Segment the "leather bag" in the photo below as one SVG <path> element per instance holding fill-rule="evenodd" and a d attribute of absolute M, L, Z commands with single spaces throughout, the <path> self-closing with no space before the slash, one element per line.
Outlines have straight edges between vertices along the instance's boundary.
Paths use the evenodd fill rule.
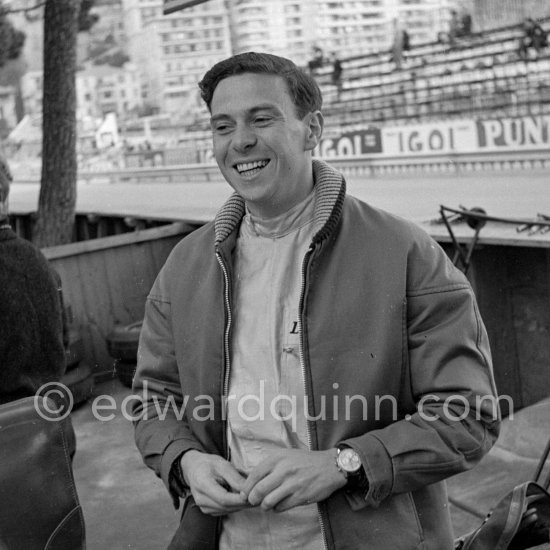
<path fill-rule="evenodd" d="M 71 446 L 74 441 L 74 431 L 69 417 L 62 419 L 51 412 L 57 409 L 53 401 L 33 396 L 0 405 L 0 550 L 83 550 L 85 546 L 85 532 L 83 516 L 74 481 L 71 458 Z"/>
<path fill-rule="evenodd" d="M 455 546 L 455 550 L 522 550 L 531 549 L 550 550 L 550 495 L 548 491 L 550 483 L 550 473 L 544 482 L 542 478 L 544 467 L 550 453 L 550 440 L 540 461 L 533 481 L 527 481 L 517 486 L 500 500 L 477 529 L 458 540 Z"/>

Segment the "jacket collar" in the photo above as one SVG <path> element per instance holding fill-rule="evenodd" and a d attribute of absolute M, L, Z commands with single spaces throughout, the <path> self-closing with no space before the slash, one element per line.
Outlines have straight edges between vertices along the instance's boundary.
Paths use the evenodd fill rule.
<path fill-rule="evenodd" d="M 313 243 L 323 240 L 332 232 L 339 220 L 342 210 L 345 195 L 346 185 L 343 176 L 323 161 L 313 158 L 313 172 L 315 191 L 314 228 L 316 228 Z M 214 221 L 215 235 L 215 242 L 217 246 L 224 242 L 238 228 L 245 213 L 245 201 L 239 194 L 233 193 L 219 211 Z"/>

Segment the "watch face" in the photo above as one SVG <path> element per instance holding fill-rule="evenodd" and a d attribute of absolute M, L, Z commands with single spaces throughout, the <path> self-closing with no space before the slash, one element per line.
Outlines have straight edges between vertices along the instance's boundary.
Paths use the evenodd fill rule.
<path fill-rule="evenodd" d="M 344 448 L 339 451 L 338 457 L 338 463 L 341 469 L 348 473 L 354 473 L 358 471 L 361 467 L 361 461 L 359 456 L 356 451 L 350 448 Z"/>

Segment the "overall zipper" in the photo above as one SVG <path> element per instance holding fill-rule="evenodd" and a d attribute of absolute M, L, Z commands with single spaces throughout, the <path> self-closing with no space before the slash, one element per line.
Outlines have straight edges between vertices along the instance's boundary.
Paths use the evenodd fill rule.
<path fill-rule="evenodd" d="M 307 274 L 309 261 L 313 253 L 315 246 L 311 244 L 304 257 L 301 274 L 302 278 L 299 305 L 299 331 L 300 337 L 299 344 L 299 357 L 304 386 L 304 395 L 308 397 L 308 409 L 310 396 L 308 392 L 306 373 L 305 357 L 304 352 L 303 327 L 303 316 Z M 319 506 L 317 504 L 318 517 L 325 550 L 329 550 L 326 534 L 326 529 L 324 519 Z M 310 425 L 310 421 L 306 419 L 306 430 L 307 442 L 310 452 L 312 446 Z"/>
<path fill-rule="evenodd" d="M 227 317 L 227 322 L 225 327 L 224 340 L 224 355 L 223 366 L 224 370 L 222 391 L 223 405 L 224 409 L 223 414 L 223 419 L 227 418 L 227 399 L 229 388 L 229 380 L 231 363 L 230 354 L 230 333 L 232 321 L 230 298 L 230 287 L 229 274 L 226 266 L 220 253 L 216 250 L 216 257 L 224 276 L 224 300 Z M 224 421 L 223 439 L 225 455 L 229 461 L 229 452 L 226 429 L 226 421 Z"/>

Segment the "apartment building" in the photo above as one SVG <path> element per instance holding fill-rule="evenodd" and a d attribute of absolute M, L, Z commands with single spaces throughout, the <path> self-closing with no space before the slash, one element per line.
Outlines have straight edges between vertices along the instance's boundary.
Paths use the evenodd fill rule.
<path fill-rule="evenodd" d="M 130 56 L 141 67 L 144 83 L 143 94 L 145 102 L 158 107 L 163 112 L 179 113 L 183 116 L 188 112 L 194 112 L 200 104 L 198 96 L 197 82 L 211 65 L 231 54 L 230 28 L 225 0 L 213 0 L 197 6 L 168 15 L 162 15 L 162 0 L 123 0 Z"/>
<path fill-rule="evenodd" d="M 270 1 L 254 0 L 228 1 L 232 30 L 233 49 L 236 53 L 250 50 L 267 51 L 290 57 L 300 65 L 305 65 L 310 57 L 314 46 L 320 47 L 326 52 L 335 51 L 341 58 L 389 49 L 393 39 L 393 19 L 399 18 L 408 31 L 413 42 L 419 43 L 435 40 L 438 32 L 445 29 L 448 16 L 448 0 L 301 0 L 274 0 Z"/>
<path fill-rule="evenodd" d="M 474 22 L 478 30 L 485 30 L 497 27 L 516 24 L 527 17 L 540 18 L 546 18 L 550 17 L 550 2 L 547 0 L 483 0 L 474 2 L 473 10 Z"/>
<path fill-rule="evenodd" d="M 119 44 L 125 43 L 126 39 L 123 11 L 122 0 L 94 0 L 93 13 L 99 17 L 97 21 L 90 30 L 95 37 L 104 39 Z"/>
<path fill-rule="evenodd" d="M 77 119 L 90 118 L 100 118 L 111 112 L 122 118 L 136 112 L 143 104 L 141 96 L 139 71 L 136 65 L 131 63 L 127 63 L 120 68 L 103 65 L 97 66 L 89 64 L 77 71 L 76 78 L 76 89 Z M 21 87 L 25 113 L 30 114 L 37 114 L 42 113 L 43 71 L 28 71 L 22 78 Z"/>
<path fill-rule="evenodd" d="M 316 0 L 279 0 L 266 2 L 261 0 L 242 0 L 227 2 L 230 17 L 232 48 L 234 53 L 239 53 L 247 51 L 262 51 L 290 57 L 299 64 L 305 64 L 310 55 L 312 46 L 317 40 L 315 25 L 311 24 L 315 17 Z"/>
<path fill-rule="evenodd" d="M 83 70 L 77 72 L 76 82 L 77 86 L 77 101 L 78 117 L 102 117 L 109 113 L 116 113 L 119 118 L 123 118 L 137 111 L 143 104 L 141 96 L 140 78 L 139 71 L 136 65 L 132 63 L 127 63 L 121 68 L 104 65 L 100 66 L 89 65 Z"/>
<path fill-rule="evenodd" d="M 409 32 L 413 44 L 435 40 L 438 32 L 447 29 L 449 8 L 455 0 L 213 0 L 166 15 L 162 13 L 162 0 L 122 0 L 123 14 L 130 58 L 142 69 L 144 87 L 142 91 L 145 102 L 158 106 L 160 111 L 184 114 L 197 109 L 199 104 L 196 84 L 207 68 L 217 61 L 232 54 L 247 51 L 265 51 L 289 57 L 300 65 L 305 66 L 315 46 L 321 47 L 327 54 L 332 51 L 343 57 L 390 49 L 393 38 L 394 19 L 398 17 Z"/>

